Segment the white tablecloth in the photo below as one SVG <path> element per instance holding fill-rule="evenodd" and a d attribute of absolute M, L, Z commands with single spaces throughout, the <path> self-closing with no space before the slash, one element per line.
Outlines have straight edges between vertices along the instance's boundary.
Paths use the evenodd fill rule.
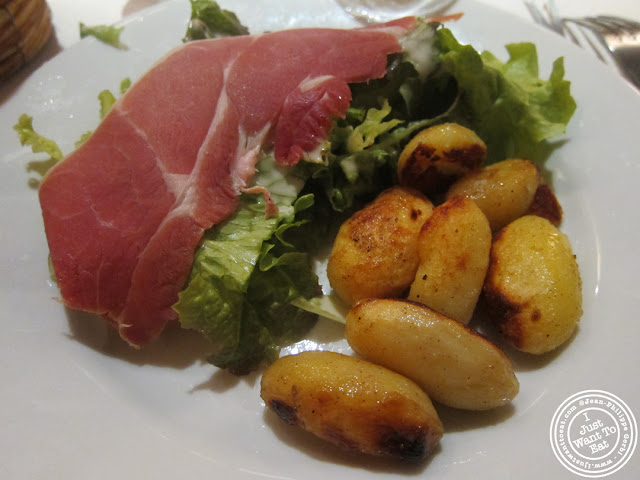
<path fill-rule="evenodd" d="M 29 65 L 0 85 L 0 106 L 28 76 L 44 62 L 79 40 L 79 23 L 82 22 L 88 25 L 113 24 L 125 17 L 147 7 L 160 3 L 167 0 L 48 0 L 52 14 L 55 36 L 36 59 Z M 633 18 L 640 21 L 640 0 L 555 0 L 556 6 L 562 16 L 579 16 L 605 13 Z M 501 9 L 531 21 L 530 14 L 522 0 L 476 0 Z M 457 11 L 455 3 L 450 7 L 450 11 Z M 305 1 L 313 2 L 313 0 L 300 0 Z"/>
<path fill-rule="evenodd" d="M 154 4 L 160 3 L 164 0 L 48 0 L 51 9 L 58 42 L 61 47 L 65 48 L 78 41 L 78 21 L 89 25 L 96 24 L 109 24 L 117 22 L 124 16 Z M 576 16 L 606 13 L 634 18 L 640 21 L 640 0 L 556 0 L 555 3 L 561 15 L 566 16 Z M 479 1 L 510 12 L 530 20 L 529 13 L 522 0 L 477 0 Z M 455 11 L 455 4 L 451 9 Z"/>

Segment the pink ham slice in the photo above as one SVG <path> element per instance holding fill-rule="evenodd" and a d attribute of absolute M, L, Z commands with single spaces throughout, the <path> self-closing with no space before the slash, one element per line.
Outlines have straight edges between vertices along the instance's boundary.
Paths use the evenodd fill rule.
<path fill-rule="evenodd" d="M 136 82 L 114 107 L 86 143 L 48 173 L 41 185 L 39 194 L 51 257 L 63 300 L 68 307 L 105 315 L 119 330 L 121 336 L 131 344 L 139 347 L 157 336 L 176 315 L 172 308 L 189 274 L 195 250 L 205 230 L 223 220 L 235 210 L 239 195 L 253 176 L 258 154 L 263 145 L 273 143 L 277 162 L 291 165 L 324 141 L 333 116 L 343 116 L 351 100 L 348 84 L 384 76 L 388 54 L 401 51 L 399 39 L 416 26 L 413 17 L 383 25 L 356 30 L 302 29 L 259 35 L 192 42 L 177 48 Z"/>

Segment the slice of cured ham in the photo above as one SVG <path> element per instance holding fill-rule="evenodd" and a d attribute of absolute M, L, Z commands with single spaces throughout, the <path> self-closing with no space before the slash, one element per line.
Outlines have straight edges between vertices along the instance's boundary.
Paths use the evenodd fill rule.
<path fill-rule="evenodd" d="M 351 99 L 348 84 L 385 76 L 387 55 L 401 51 L 399 39 L 416 26 L 413 17 L 383 25 L 353 30 L 319 29 L 298 29 L 260 35 L 197 41 L 179 47 L 155 65 L 118 101 L 88 141 L 49 172 L 41 184 L 39 194 L 52 262 L 65 305 L 106 316 L 131 345 L 141 346 L 158 335 L 167 322 L 177 317 L 172 308 L 189 274 L 195 250 L 205 230 L 223 220 L 235 210 L 239 195 L 254 174 L 258 153 L 267 142 L 273 142 L 277 162 L 294 165 L 305 152 L 311 152 L 325 139 L 333 117 L 344 115 Z"/>

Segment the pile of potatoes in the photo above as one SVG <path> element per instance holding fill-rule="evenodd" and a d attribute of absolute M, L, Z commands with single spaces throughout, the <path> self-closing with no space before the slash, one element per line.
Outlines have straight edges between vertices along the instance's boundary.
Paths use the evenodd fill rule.
<path fill-rule="evenodd" d="M 308 352 L 279 359 L 263 374 L 261 395 L 267 405 L 288 423 L 295 424 L 339 446 L 363 452 L 421 462 L 434 451 L 444 431 L 432 402 L 464 410 L 486 410 L 506 405 L 518 394 L 519 384 L 507 355 L 490 340 L 468 326 L 480 306 L 496 335 L 515 349 L 532 354 L 544 354 L 557 348 L 571 337 L 582 314 L 581 276 L 568 238 L 558 229 L 563 213 L 551 189 L 543 183 L 538 167 L 524 159 L 510 159 L 483 167 L 488 149 L 475 132 L 456 124 L 441 124 L 422 131 L 406 146 L 398 161 L 398 185 L 387 190 L 345 222 L 337 234 L 327 268 L 328 278 L 335 293 L 351 307 L 346 319 L 346 340 L 360 358 L 328 352 Z"/>

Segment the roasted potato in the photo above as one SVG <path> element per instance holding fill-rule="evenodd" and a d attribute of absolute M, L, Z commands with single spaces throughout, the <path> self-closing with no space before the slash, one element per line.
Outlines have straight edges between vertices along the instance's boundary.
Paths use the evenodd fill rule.
<path fill-rule="evenodd" d="M 519 385 L 509 360 L 501 350 L 492 343 L 469 328 L 422 305 L 402 300 L 369 299 L 358 303 L 348 314 L 346 322 L 346 337 L 353 350 L 366 359 L 386 367 L 410 378 L 423 388 L 433 400 L 452 407 L 473 410 L 486 410 L 506 404 L 519 392 Z"/>
<path fill-rule="evenodd" d="M 417 240 L 420 229 L 433 210 L 433 205 L 427 198 L 417 191 L 400 187 L 393 187 L 383 192 L 370 204 L 357 212 L 342 225 L 336 237 L 328 263 L 327 273 L 330 284 L 336 294 L 348 304 L 352 305 L 361 298 L 374 297 L 395 297 L 404 296 L 413 280 L 418 265 Z"/>
<path fill-rule="evenodd" d="M 473 170 L 455 182 L 447 191 L 446 198 L 463 195 L 475 201 L 486 216 L 493 231 L 497 231 L 504 226 L 522 215 L 526 214 L 532 203 L 540 182 L 540 174 L 538 169 L 531 161 L 520 159 L 510 159 L 484 167 Z"/>
<path fill-rule="evenodd" d="M 452 198 L 434 209 L 433 213 L 423 226 L 418 237 L 418 251 L 420 258 L 420 263 L 410 288 L 408 299 L 424 304 L 453 319 L 465 324 L 470 321 L 481 292 L 488 264 L 491 245 L 491 231 L 486 217 L 473 201 L 463 196 Z"/>
<path fill-rule="evenodd" d="M 280 358 L 265 371 L 261 383 L 261 396 L 267 406 L 287 423 L 297 425 L 321 438 L 341 447 L 378 456 L 387 456 L 417 462 L 426 459 L 433 451 L 443 434 L 443 427 L 429 398 L 414 382 L 383 367 L 345 355 L 326 351 L 310 351 Z"/>
<path fill-rule="evenodd" d="M 492 246 L 490 263 L 485 282 L 484 290 L 489 316 L 507 340 L 516 348 L 528 353 L 539 354 L 551 351 L 561 345 L 572 335 L 582 314 L 582 286 L 578 265 L 567 236 L 542 217 L 527 215 L 516 220 L 502 229 L 496 237 Z"/>
<path fill-rule="evenodd" d="M 428 196 L 435 193 L 444 193 L 453 181 L 481 165 L 487 157 L 487 148 L 485 144 L 472 130 L 455 123 L 446 123 L 427 128 L 418 133 L 406 146 L 399 157 L 397 171 L 400 184 L 417 188 Z"/>

